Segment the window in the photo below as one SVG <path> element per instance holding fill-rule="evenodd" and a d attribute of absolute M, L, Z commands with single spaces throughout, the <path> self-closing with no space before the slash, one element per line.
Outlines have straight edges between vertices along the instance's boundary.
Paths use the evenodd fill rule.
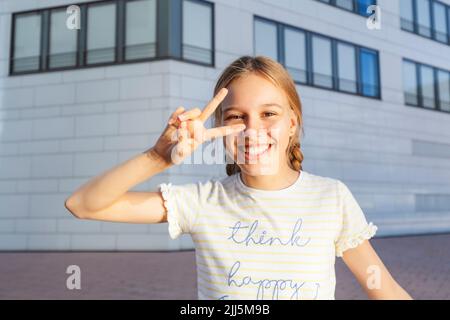
<path fill-rule="evenodd" d="M 438 70 L 438 80 L 439 102 L 439 108 L 444 111 L 450 112 L 450 72 L 449 72 L 442 70 Z"/>
<path fill-rule="evenodd" d="M 113 62 L 115 58 L 116 21 L 116 3 L 108 4 L 92 4 L 88 7 L 87 26 L 87 64 L 95 64 Z"/>
<path fill-rule="evenodd" d="M 269 57 L 275 60 L 279 60 L 278 57 L 278 52 L 277 45 L 278 41 L 277 32 L 277 26 L 275 23 L 263 21 L 259 19 L 255 19 L 255 29 L 254 33 L 255 41 L 255 54 Z"/>
<path fill-rule="evenodd" d="M 57 9 L 50 12 L 50 29 L 49 52 L 48 61 L 50 69 L 69 67 L 74 67 L 77 63 L 77 39 L 78 31 L 67 28 L 66 25 L 67 14 L 65 9 Z"/>
<path fill-rule="evenodd" d="M 337 46 L 338 68 L 338 76 L 339 90 L 343 91 L 347 91 L 353 93 L 357 93 L 356 64 L 356 58 L 355 47 L 347 44 L 339 43 Z"/>
<path fill-rule="evenodd" d="M 212 17 L 212 5 L 201 2 L 186 0 L 183 1 L 183 33 L 183 58 L 208 64 L 212 64 L 212 50 L 213 52 L 212 43 L 213 42 L 212 35 L 212 26 L 213 22 Z"/>
<path fill-rule="evenodd" d="M 286 28 L 284 34 L 285 60 L 286 69 L 289 71 L 294 80 L 302 83 L 306 83 L 307 79 L 306 66 L 306 40 L 305 33 L 303 32 L 288 28 Z"/>
<path fill-rule="evenodd" d="M 316 0 L 316 1 L 328 4 L 345 10 L 351 12 L 364 16 L 368 16 L 367 9 L 370 5 L 376 5 L 378 1 L 374 0 Z"/>
<path fill-rule="evenodd" d="M 271 57 L 281 63 L 288 71 L 296 83 L 379 99 L 381 95 L 379 73 L 379 57 L 377 51 L 296 27 L 259 17 L 255 17 L 254 23 L 255 27 L 254 54 Z"/>
<path fill-rule="evenodd" d="M 445 43 L 448 43 L 447 30 L 446 11 L 446 7 L 442 4 L 437 2 L 433 2 L 434 27 L 434 36 L 435 40 Z"/>
<path fill-rule="evenodd" d="M 417 2 L 418 32 L 420 34 L 429 37 L 431 37 L 431 27 L 430 8 L 430 4 L 429 0 L 416 0 Z"/>
<path fill-rule="evenodd" d="M 351 11 L 355 10 L 354 9 L 353 4 L 353 0 L 336 0 L 336 6 Z"/>
<path fill-rule="evenodd" d="M 40 39 L 41 23 L 41 13 L 30 13 L 28 14 L 22 14 L 15 16 L 14 23 L 14 35 L 13 54 L 11 66 L 12 70 L 18 73 L 39 70 L 40 66 L 40 49 L 41 43 Z"/>
<path fill-rule="evenodd" d="M 404 59 L 403 64 L 403 76 L 405 103 L 408 105 L 418 106 L 424 108 L 443 111 L 450 112 L 450 71 L 440 69 L 430 66 Z"/>
<path fill-rule="evenodd" d="M 405 61 L 403 65 L 403 74 L 404 90 L 405 102 L 406 104 L 417 105 L 419 104 L 417 86 L 417 77 L 416 64 L 409 62 Z"/>
<path fill-rule="evenodd" d="M 420 77 L 421 81 L 420 86 L 422 93 L 422 103 L 423 107 L 428 108 L 435 109 L 435 101 L 434 78 L 434 72 L 433 68 L 426 66 L 422 65 L 420 68 Z"/>
<path fill-rule="evenodd" d="M 361 15 L 366 16 L 370 15 L 366 12 L 368 11 L 368 7 L 372 5 L 376 5 L 378 3 L 374 0 L 358 0 L 356 1 L 357 7 L 357 12 Z"/>
<path fill-rule="evenodd" d="M 125 60 L 135 60 L 148 58 L 152 58 L 156 56 L 156 6 L 156 0 L 137 0 L 126 2 L 126 20 L 125 51 Z"/>
<path fill-rule="evenodd" d="M 414 32 L 414 20 L 413 1 L 411 0 L 400 0 L 401 25 L 402 29 L 409 31 Z"/>
<path fill-rule="evenodd" d="M 313 36 L 312 42 L 313 62 L 313 84 L 317 86 L 329 88 L 333 88 L 333 76 L 331 44 L 331 40 L 324 37 L 318 36 Z"/>
<path fill-rule="evenodd" d="M 378 75 L 378 60 L 377 53 L 371 50 L 361 49 L 360 60 L 361 77 L 362 85 L 362 91 L 363 95 L 375 97 L 379 95 L 379 89 L 378 82 L 379 84 Z"/>
<path fill-rule="evenodd" d="M 80 2 L 80 29 L 71 30 L 66 27 L 67 16 L 67 5 L 24 12 L 13 13 L 11 21 L 11 50 L 9 75 L 51 71 L 50 70 L 83 68 L 89 66 L 119 64 L 137 61 L 151 61 L 157 59 L 175 59 L 208 66 L 214 66 L 214 3 L 204 0 L 124 0 Z"/>
<path fill-rule="evenodd" d="M 403 30 L 412 32 L 417 34 L 446 44 L 450 44 L 450 38 L 449 34 L 450 30 L 450 6 L 436 0 L 400 0 L 401 27 Z"/>

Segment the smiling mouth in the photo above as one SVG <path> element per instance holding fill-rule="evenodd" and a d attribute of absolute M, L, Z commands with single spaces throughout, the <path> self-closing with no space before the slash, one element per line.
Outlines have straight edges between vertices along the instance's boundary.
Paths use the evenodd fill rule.
<path fill-rule="evenodd" d="M 238 148 L 239 152 L 243 153 L 245 157 L 246 160 L 256 160 L 268 153 L 272 148 L 273 144 L 265 144 L 265 145 L 245 146 L 245 149 L 244 147 Z"/>

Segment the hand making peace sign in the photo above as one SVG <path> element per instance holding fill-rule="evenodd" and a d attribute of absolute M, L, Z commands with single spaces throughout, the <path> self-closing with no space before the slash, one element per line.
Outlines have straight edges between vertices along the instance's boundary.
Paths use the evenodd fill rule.
<path fill-rule="evenodd" d="M 166 127 L 153 148 L 168 164 L 178 164 L 195 151 L 200 144 L 211 139 L 224 136 L 242 131 L 246 126 L 242 124 L 218 127 L 210 129 L 206 129 L 204 125 L 205 121 L 209 118 L 224 99 L 228 92 L 227 88 L 222 88 L 217 94 L 206 106 L 202 111 L 198 107 L 185 112 L 183 107 L 179 107 L 171 116 Z"/>

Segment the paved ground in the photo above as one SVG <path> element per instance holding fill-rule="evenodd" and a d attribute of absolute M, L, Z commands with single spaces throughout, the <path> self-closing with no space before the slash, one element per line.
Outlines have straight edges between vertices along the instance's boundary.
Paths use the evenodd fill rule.
<path fill-rule="evenodd" d="M 31 253 L 0 253 L 0 299 L 196 299 L 195 268 L 195 259 L 193 250 L 182 252 L 127 252 L 107 253 L 103 252 Z M 416 299 L 450 299 L 450 234 L 442 235 L 388 238 L 379 238 L 371 240 L 373 245 L 397 281 Z M 336 292 L 336 299 L 366 299 L 365 295 L 341 259 L 337 259 L 336 268 L 337 281 Z M 81 290 L 66 290 L 66 267 L 73 264 L 78 265 L 81 269 Z"/>

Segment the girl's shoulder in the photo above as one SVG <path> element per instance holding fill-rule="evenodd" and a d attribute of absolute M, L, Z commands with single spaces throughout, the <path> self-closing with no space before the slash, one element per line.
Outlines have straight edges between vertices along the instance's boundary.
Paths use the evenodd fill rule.
<path fill-rule="evenodd" d="M 219 191 L 229 190 L 233 188 L 234 182 L 235 184 L 234 176 L 220 177 L 215 177 L 205 178 L 201 178 L 194 181 L 188 181 L 184 183 L 163 183 L 164 187 L 169 186 L 173 190 L 175 190 L 181 193 L 197 192 L 203 196 L 207 196 L 212 193 L 215 193 Z"/>
<path fill-rule="evenodd" d="M 311 184 L 315 183 L 317 185 L 322 186 L 324 191 L 332 192 L 338 196 L 343 202 L 348 201 L 354 201 L 354 196 L 352 191 L 348 184 L 339 179 L 309 174 L 309 177 L 311 177 Z"/>
<path fill-rule="evenodd" d="M 307 172 L 303 171 L 301 172 L 305 174 L 303 182 L 303 188 L 313 189 L 325 193 L 333 193 L 339 195 L 337 196 L 342 196 L 350 192 L 350 191 L 346 184 L 342 180 L 335 178 L 314 174 Z"/>
<path fill-rule="evenodd" d="M 304 174 L 303 183 L 304 186 L 309 187 L 313 186 L 327 188 L 335 188 L 339 187 L 339 183 L 343 183 L 338 179 L 329 177 L 311 173 L 309 172 L 303 171 L 300 173 Z"/>

